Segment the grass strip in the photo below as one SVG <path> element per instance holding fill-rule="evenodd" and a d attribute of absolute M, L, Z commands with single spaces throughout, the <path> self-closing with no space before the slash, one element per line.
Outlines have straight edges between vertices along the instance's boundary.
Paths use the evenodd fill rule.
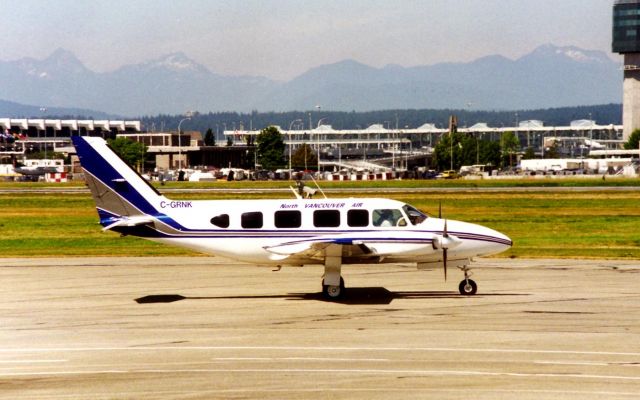
<path fill-rule="evenodd" d="M 444 217 L 485 225 L 509 235 L 514 241 L 514 247 L 499 257 L 541 257 L 623 259 L 640 259 L 640 213 L 640 191 L 554 192 L 519 193 L 506 190 L 497 192 L 413 193 L 409 190 L 384 196 L 407 202 L 432 215 L 437 214 L 438 204 L 442 201 Z M 117 233 L 101 231 L 93 202 L 89 194 L 57 194 L 11 193 L 0 195 L 0 257 L 89 256 L 134 256 L 199 255 L 190 251 L 131 237 L 120 237 Z M 184 200 L 237 198 L 237 195 L 221 193 L 189 193 L 178 196 Z M 277 198 L 279 194 L 267 194 L 257 191 L 242 198 Z M 367 196 L 381 196 L 371 192 Z"/>

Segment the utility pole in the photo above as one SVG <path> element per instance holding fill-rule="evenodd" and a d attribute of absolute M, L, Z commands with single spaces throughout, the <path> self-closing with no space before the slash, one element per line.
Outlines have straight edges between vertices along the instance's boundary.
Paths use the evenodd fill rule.
<path fill-rule="evenodd" d="M 449 121 L 449 125 L 450 147 L 450 170 L 453 170 L 453 135 L 457 130 L 457 119 L 455 115 L 451 115 Z"/>

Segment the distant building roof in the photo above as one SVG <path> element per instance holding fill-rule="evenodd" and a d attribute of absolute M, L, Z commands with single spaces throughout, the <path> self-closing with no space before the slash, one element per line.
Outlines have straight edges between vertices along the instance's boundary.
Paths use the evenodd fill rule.
<path fill-rule="evenodd" d="M 576 128 L 589 128 L 597 125 L 595 121 L 593 120 L 581 119 L 583 120 L 577 120 L 571 121 L 570 126 Z"/>
<path fill-rule="evenodd" d="M 484 130 L 488 130 L 492 129 L 487 125 L 489 124 L 481 122 L 475 124 L 468 129 L 473 130 L 480 131 Z"/>
<path fill-rule="evenodd" d="M 383 125 L 381 124 L 374 124 L 365 129 L 369 131 L 376 131 L 383 130 L 385 129 Z"/>
<path fill-rule="evenodd" d="M 417 128 L 419 130 L 436 130 L 437 128 L 435 125 L 435 124 L 426 123 Z"/>
<path fill-rule="evenodd" d="M 519 127 L 524 128 L 540 128 L 544 126 L 543 122 L 539 120 L 527 120 L 519 123 Z"/>

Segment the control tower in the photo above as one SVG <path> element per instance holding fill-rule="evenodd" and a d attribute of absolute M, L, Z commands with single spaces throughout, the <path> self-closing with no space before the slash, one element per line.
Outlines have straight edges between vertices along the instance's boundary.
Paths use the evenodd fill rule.
<path fill-rule="evenodd" d="M 615 0 L 613 7 L 613 31 L 612 50 L 624 56 L 623 110 L 623 132 L 624 140 L 627 140 L 633 130 L 640 129 L 640 0 Z"/>

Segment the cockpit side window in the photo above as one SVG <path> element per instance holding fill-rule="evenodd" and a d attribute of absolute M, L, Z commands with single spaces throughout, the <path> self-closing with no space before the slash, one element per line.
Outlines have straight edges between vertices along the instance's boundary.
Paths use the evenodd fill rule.
<path fill-rule="evenodd" d="M 403 209 L 412 225 L 416 225 L 421 223 L 429 217 L 415 208 L 409 205 L 405 204 L 403 207 Z"/>
<path fill-rule="evenodd" d="M 377 227 L 385 227 L 406 226 L 406 221 L 403 216 L 401 211 L 397 209 L 375 209 L 372 214 L 373 225 Z"/>

